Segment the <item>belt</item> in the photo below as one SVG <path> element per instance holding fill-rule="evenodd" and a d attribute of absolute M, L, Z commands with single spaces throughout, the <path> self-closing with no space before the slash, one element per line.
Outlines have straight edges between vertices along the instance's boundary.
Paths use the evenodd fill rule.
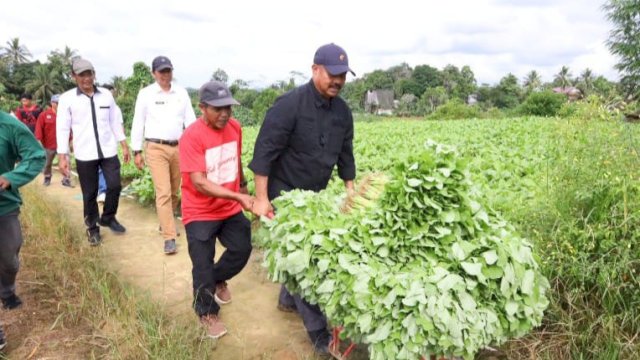
<path fill-rule="evenodd" d="M 179 142 L 177 141 L 179 140 L 166 140 L 151 138 L 145 138 L 146 141 L 155 143 L 163 145 L 173 146 L 177 146 Z"/>

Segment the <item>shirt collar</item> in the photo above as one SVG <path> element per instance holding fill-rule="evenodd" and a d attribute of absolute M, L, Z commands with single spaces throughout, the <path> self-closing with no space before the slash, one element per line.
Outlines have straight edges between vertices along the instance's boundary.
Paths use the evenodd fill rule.
<path fill-rule="evenodd" d="M 152 85 L 154 89 L 155 92 L 158 93 L 164 92 L 157 82 L 154 82 Z M 173 82 L 171 82 L 171 86 L 168 92 L 170 93 L 174 93 L 175 91 L 175 87 L 173 84 Z"/>
<path fill-rule="evenodd" d="M 310 80 L 308 84 L 309 89 L 310 88 L 314 98 L 314 103 L 317 108 L 327 108 L 327 109 L 331 108 L 331 103 L 332 105 L 331 99 L 327 99 L 321 96 L 321 95 L 314 85 L 313 80 Z"/>
<path fill-rule="evenodd" d="M 79 97 L 79 95 L 83 95 L 84 94 L 80 89 L 79 87 L 76 87 L 76 93 Z M 94 93 L 101 93 L 96 85 L 93 85 L 94 91 Z"/>

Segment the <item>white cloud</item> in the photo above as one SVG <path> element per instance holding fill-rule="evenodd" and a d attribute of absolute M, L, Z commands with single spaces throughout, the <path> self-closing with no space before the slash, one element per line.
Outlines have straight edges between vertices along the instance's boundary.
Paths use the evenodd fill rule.
<path fill-rule="evenodd" d="M 1 13 L 0 44 L 16 36 L 32 51 L 34 58 L 44 61 L 50 51 L 67 45 L 94 63 L 100 81 L 107 81 L 114 75 L 130 76 L 133 63 L 139 60 L 149 64 L 156 55 L 164 54 L 173 60 L 177 80 L 185 86 L 198 87 L 218 68 L 224 69 L 232 79 L 242 78 L 258 87 L 289 78 L 291 70 L 309 74 L 314 51 L 318 46 L 333 41 L 347 49 L 353 70 L 359 75 L 405 62 L 412 66 L 427 64 L 440 68 L 450 63 L 457 66 L 470 65 L 479 82 L 494 83 L 510 72 L 521 78 L 530 70 L 538 70 L 547 81 L 565 64 L 577 75 L 586 67 L 610 78 L 618 78 L 613 66 L 615 61 L 604 45 L 610 27 L 601 10 L 602 2 L 594 0 L 522 1 L 493 0 L 430 2 L 418 2 L 405 0 L 358 2 L 331 0 L 315 3 L 290 0 L 276 1 L 237 0 L 232 2 L 204 2 L 192 0 L 144 2 L 113 0 L 106 2 L 82 2 L 59 0 L 54 3 L 38 0 L 30 2 L 26 9 L 24 3 L 8 2 Z"/>

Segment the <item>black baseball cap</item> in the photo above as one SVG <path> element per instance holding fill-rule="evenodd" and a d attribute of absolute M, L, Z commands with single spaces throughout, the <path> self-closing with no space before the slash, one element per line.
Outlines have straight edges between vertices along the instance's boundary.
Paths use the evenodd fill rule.
<path fill-rule="evenodd" d="M 323 65 L 331 75 L 339 75 L 348 72 L 355 76 L 355 73 L 350 68 L 348 62 L 348 57 L 345 51 L 339 46 L 333 43 L 329 43 L 318 48 L 314 56 L 314 64 Z"/>
<path fill-rule="evenodd" d="M 170 59 L 165 56 L 158 56 L 153 60 L 152 65 L 152 72 L 159 71 L 163 70 L 168 68 L 173 70 L 173 66 L 170 60 Z"/>

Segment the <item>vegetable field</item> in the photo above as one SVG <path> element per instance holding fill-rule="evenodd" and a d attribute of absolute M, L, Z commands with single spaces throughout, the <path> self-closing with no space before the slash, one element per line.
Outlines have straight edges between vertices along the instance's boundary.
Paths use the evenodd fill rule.
<path fill-rule="evenodd" d="M 639 240 L 640 214 L 638 129 L 632 124 L 582 119 L 515 118 L 500 120 L 475 120 L 448 122 L 395 120 L 356 124 L 355 149 L 359 179 L 370 173 L 391 172 L 410 157 L 422 154 L 428 140 L 457 147 L 456 166 L 466 168 L 470 185 L 466 193 L 507 221 L 512 228 L 507 228 L 533 245 L 533 252 L 542 273 L 551 283 L 546 295 L 550 303 L 540 326 L 527 336 L 507 343 L 503 348 L 511 358 L 535 356 L 541 358 L 636 358 L 640 349 L 638 340 L 640 308 L 640 248 Z M 371 330 L 364 339 L 370 343 L 387 336 L 397 336 L 399 345 L 415 332 L 415 317 L 403 315 L 406 329 L 395 334 L 388 329 L 368 329 L 371 319 L 362 315 L 350 317 L 343 311 L 344 322 Z M 248 163 L 257 129 L 247 128 L 245 132 L 244 160 Z M 325 282 L 316 295 L 322 297 L 322 292 L 343 291 L 357 297 L 358 289 L 340 289 L 336 282 Z M 394 310 L 374 306 L 370 310 L 374 316 L 385 313 L 391 317 Z M 477 273 L 475 260 L 464 265 L 467 273 Z M 462 309 L 470 304 L 466 295 L 458 296 Z M 467 337 L 462 346 L 472 349 L 476 342 Z M 502 301 L 499 296 L 489 296 L 481 302 Z M 373 348 L 379 355 L 394 349 Z M 537 299 L 523 301 L 537 308 Z M 342 311 L 339 304 L 332 304 L 334 313 Z M 535 311 L 527 312 L 535 324 Z M 504 335 L 522 333 L 505 330 Z M 462 324 L 463 315 L 456 313 L 457 318 Z M 487 334 L 477 333 L 476 341 Z M 345 264 L 346 256 L 336 261 Z M 493 252 L 485 253 L 493 261 Z M 452 344 L 441 344 L 440 348 L 446 348 Z M 309 228 L 315 228 L 310 217 Z M 517 312 L 512 307 L 508 316 Z M 333 185 L 337 190 L 341 185 L 337 182 Z M 434 273 L 415 276 L 429 277 Z M 444 247 L 447 252 L 457 249 Z M 403 243 L 397 247 L 407 250 Z M 534 277 L 533 271 L 525 276 Z M 412 305 L 418 300 L 409 300 Z"/>
<path fill-rule="evenodd" d="M 427 140 L 453 147 L 457 150 L 456 163 L 465 169 L 470 185 L 466 192 L 484 207 L 507 221 L 514 234 L 531 244 L 534 258 L 550 286 L 546 293 L 549 303 L 540 326 L 524 337 L 511 340 L 501 347 L 510 358 L 572 359 L 640 359 L 640 129 L 638 125 L 611 120 L 611 116 L 586 106 L 579 108 L 574 118 L 515 118 L 490 120 L 435 121 L 393 119 L 356 122 L 354 146 L 358 175 L 356 183 L 372 173 L 390 173 L 395 166 L 424 151 Z M 153 188 L 148 175 L 130 170 L 137 188 L 133 192 L 141 199 L 153 199 Z M 243 164 L 249 163 L 258 127 L 244 127 Z M 251 171 L 245 168 L 251 192 L 253 187 Z M 343 188 L 338 181 L 329 186 L 338 192 Z"/>

